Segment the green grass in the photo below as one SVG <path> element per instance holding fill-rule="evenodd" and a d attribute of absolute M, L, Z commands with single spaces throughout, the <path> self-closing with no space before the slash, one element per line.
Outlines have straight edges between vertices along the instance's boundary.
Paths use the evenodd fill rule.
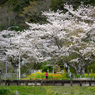
<path fill-rule="evenodd" d="M 0 93 L 0 95 L 16 95 L 16 91 L 18 91 L 19 94 L 17 95 L 95 95 L 95 87 L 91 86 L 92 87 L 88 86 L 90 87 L 82 86 L 83 87 L 77 86 L 71 86 L 73 87 L 69 86 L 0 86 L 0 91 L 4 91 L 2 92 L 7 91 L 5 94 L 1 94 L 1 92 Z"/>

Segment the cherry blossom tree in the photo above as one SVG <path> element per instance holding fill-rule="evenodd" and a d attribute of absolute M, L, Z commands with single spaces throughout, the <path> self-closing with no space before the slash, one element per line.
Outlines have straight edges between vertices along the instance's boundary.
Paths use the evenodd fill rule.
<path fill-rule="evenodd" d="M 3 48 L 7 55 L 10 57 L 19 55 L 19 47 L 21 48 L 20 53 L 23 58 L 26 62 L 38 62 L 51 61 L 55 63 L 56 63 L 60 60 L 62 60 L 63 64 L 66 63 L 75 70 L 77 74 L 84 74 L 86 69 L 88 65 L 94 62 L 95 62 L 95 7 L 93 7 L 89 5 L 86 6 L 82 5 L 76 10 L 73 10 L 73 7 L 70 5 L 65 5 L 65 9 L 69 10 L 65 13 L 61 12 L 63 11 L 52 12 L 54 11 L 43 12 L 43 15 L 47 16 L 49 23 L 40 25 L 40 24 L 31 23 L 25 22 L 31 27 L 27 30 L 25 30 L 19 33 L 14 31 L 7 31 L 7 33 L 9 36 L 9 38 L 8 39 L 3 37 L 6 33 L 5 34 L 6 30 L 1 32 L 0 33 L 1 48 Z M 3 53 L 2 56 L 4 55 Z M 15 32 L 15 36 L 14 34 Z"/>

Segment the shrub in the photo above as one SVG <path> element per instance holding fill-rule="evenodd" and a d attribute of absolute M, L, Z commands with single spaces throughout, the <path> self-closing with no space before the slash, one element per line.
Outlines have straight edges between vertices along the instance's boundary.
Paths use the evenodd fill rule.
<path fill-rule="evenodd" d="M 32 73 L 31 75 L 27 75 L 27 78 L 30 79 L 35 79 L 33 78 L 37 79 L 41 79 L 44 78 L 44 73 L 40 72 L 35 72 L 37 73 Z"/>
<path fill-rule="evenodd" d="M 54 74 L 53 73 L 49 73 L 48 75 L 48 79 L 53 79 L 54 78 Z"/>
<path fill-rule="evenodd" d="M 10 90 L 6 88 L 1 88 L 0 91 L 0 95 L 6 95 L 11 92 L 10 91 Z"/>
<path fill-rule="evenodd" d="M 94 77 L 95 79 L 95 73 L 92 73 L 92 76 L 91 73 L 89 74 L 84 74 L 85 77 L 93 78 Z"/>
<path fill-rule="evenodd" d="M 84 75 L 72 75 L 76 77 L 74 78 L 81 78 L 79 77 L 84 78 L 93 78 L 94 77 L 95 79 L 95 73 L 92 73 L 92 76 L 90 72 L 90 74 L 85 73 Z"/>
<path fill-rule="evenodd" d="M 54 78 L 59 80 L 62 79 L 67 79 L 68 77 L 66 73 L 60 73 L 52 74 L 54 73 L 49 73 L 48 75 L 48 79 L 53 79 Z M 41 79 L 46 78 L 45 73 L 39 72 L 39 71 L 35 73 L 30 74 L 32 75 L 27 75 L 27 79 Z"/>
<path fill-rule="evenodd" d="M 58 79 L 62 79 L 62 75 L 60 74 L 54 74 L 54 78 Z"/>

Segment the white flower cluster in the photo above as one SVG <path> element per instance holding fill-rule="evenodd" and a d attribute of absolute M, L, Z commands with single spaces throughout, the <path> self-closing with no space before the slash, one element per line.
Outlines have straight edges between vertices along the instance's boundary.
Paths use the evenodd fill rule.
<path fill-rule="evenodd" d="M 31 27 L 27 30 L 25 30 L 19 33 L 14 31 L 1 31 L 0 34 L 0 49 L 4 52 L 0 52 L 0 60 L 4 60 L 4 58 L 3 58 L 5 53 L 9 56 L 15 55 L 14 56 L 20 55 L 19 54 L 19 48 L 21 48 L 21 54 L 24 59 L 24 55 L 27 55 L 27 59 L 26 57 L 25 60 L 29 60 L 29 58 L 32 59 L 32 58 L 36 60 L 34 61 L 45 61 L 50 60 L 53 58 L 57 58 L 63 57 L 64 60 L 64 56 L 68 56 L 73 53 L 81 54 L 83 55 L 92 54 L 92 52 L 95 56 L 95 20 L 90 13 L 94 13 L 91 11 L 95 11 L 95 8 L 93 7 L 87 7 L 83 6 L 83 5 L 78 8 L 78 10 L 74 11 L 72 6 L 68 5 L 65 5 L 65 8 L 69 11 L 65 13 L 62 13 L 62 11 L 52 12 L 54 11 L 44 12 L 42 13 L 49 18 L 47 19 L 50 23 L 39 25 L 41 24 L 37 24 L 25 22 Z M 78 63 L 78 56 L 73 59 L 70 60 L 70 62 L 75 61 Z M 71 16 L 69 13 L 69 12 L 72 14 Z M 8 34 L 8 38 L 7 36 Z M 88 57 L 90 56 L 86 56 Z M 85 58 L 87 59 L 89 58 Z M 87 22 L 88 21 L 90 22 Z"/>

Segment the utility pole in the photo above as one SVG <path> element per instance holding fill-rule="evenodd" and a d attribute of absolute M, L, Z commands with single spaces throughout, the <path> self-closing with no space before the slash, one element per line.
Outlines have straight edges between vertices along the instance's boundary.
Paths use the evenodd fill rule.
<path fill-rule="evenodd" d="M 19 40 L 19 81 L 21 77 L 21 73 L 20 68 L 21 68 L 20 63 L 20 54 L 21 50 L 20 41 L 20 37 Z"/>
<path fill-rule="evenodd" d="M 7 39 L 8 37 L 8 32 L 10 28 L 14 27 L 19 28 L 18 26 L 10 26 L 7 30 Z M 6 79 L 7 77 L 7 53 L 6 55 Z"/>

